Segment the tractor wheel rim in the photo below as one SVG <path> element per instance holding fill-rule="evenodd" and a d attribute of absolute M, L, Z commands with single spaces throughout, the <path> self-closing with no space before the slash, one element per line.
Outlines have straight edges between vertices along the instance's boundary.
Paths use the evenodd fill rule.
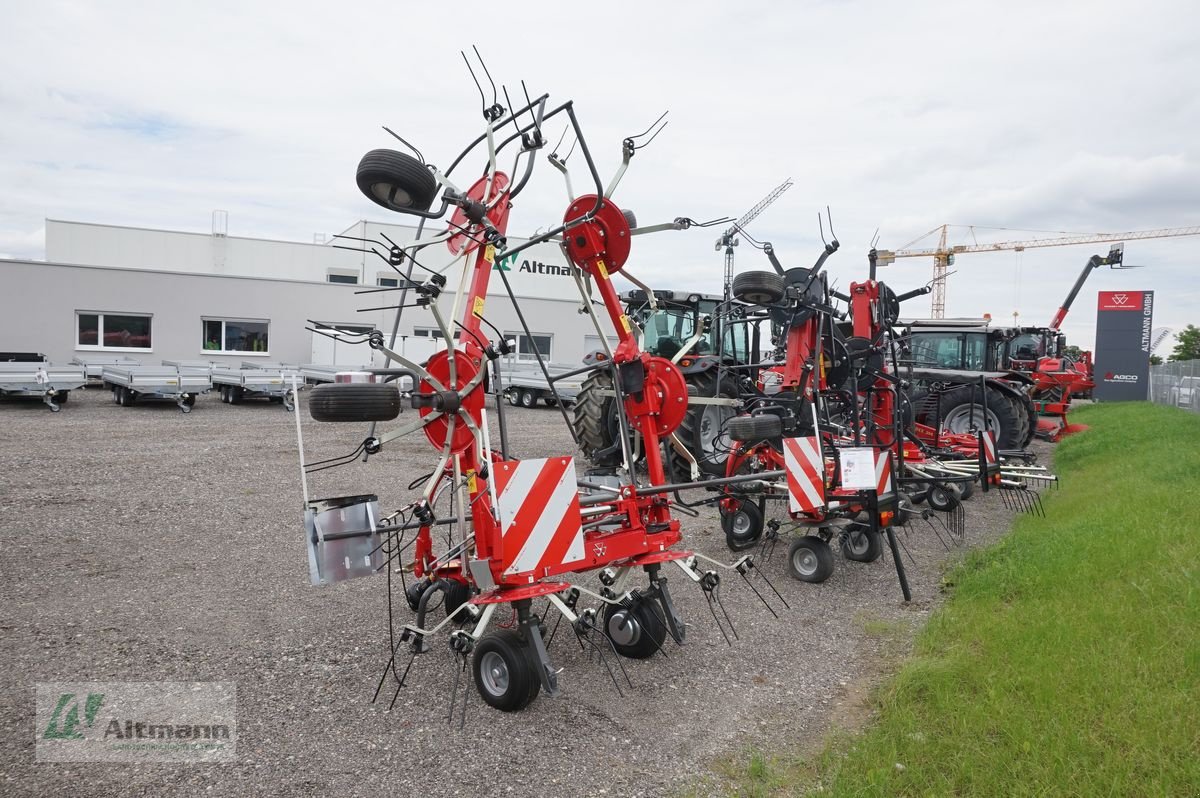
<path fill-rule="evenodd" d="M 504 658 L 496 652 L 490 651 L 484 654 L 480 666 L 482 680 L 484 687 L 491 696 L 500 697 L 508 692 L 510 681 L 509 668 Z"/>
<path fill-rule="evenodd" d="M 641 637 L 641 626 L 629 610 L 622 608 L 611 615 L 608 624 L 608 633 L 610 638 L 615 644 L 625 646 L 635 645 Z"/>
<path fill-rule="evenodd" d="M 731 440 L 726 423 L 728 419 L 736 415 L 735 411 L 730 407 L 718 405 L 709 405 L 703 410 L 700 420 L 700 436 L 701 460 L 707 462 L 721 462 L 728 453 Z"/>
<path fill-rule="evenodd" d="M 952 410 L 942 421 L 943 429 L 949 432 L 959 434 L 972 432 L 972 426 L 977 426 L 981 420 L 986 422 L 986 430 L 998 435 L 1000 431 L 1000 423 L 994 412 L 987 408 L 979 405 L 975 406 L 973 412 L 970 405 L 960 405 Z"/>
<path fill-rule="evenodd" d="M 810 575 L 816 572 L 818 561 L 817 557 L 811 549 L 805 548 L 801 548 L 794 553 L 792 558 L 793 566 L 798 573 L 805 575 Z"/>

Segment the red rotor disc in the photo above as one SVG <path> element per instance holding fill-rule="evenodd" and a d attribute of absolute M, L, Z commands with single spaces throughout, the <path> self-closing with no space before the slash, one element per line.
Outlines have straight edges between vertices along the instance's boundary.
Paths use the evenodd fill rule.
<path fill-rule="evenodd" d="M 456 384 L 450 385 L 449 351 L 441 350 L 432 355 L 425 366 L 426 371 L 448 389 L 460 390 L 474 378 L 478 371 L 474 363 L 460 351 L 455 353 Z M 454 430 L 451 439 L 451 451 L 456 454 L 466 451 L 473 445 L 474 435 L 461 417 L 455 414 Z M 436 449 L 441 450 L 446 444 L 450 415 L 442 414 L 423 428 L 426 436 Z M 470 416 L 478 429 L 481 422 L 481 413 L 485 398 L 481 384 L 461 400 L 461 406 Z M 436 393 L 435 387 L 425 379 L 419 383 L 419 393 L 426 395 Z M 422 407 L 418 413 L 423 418 L 437 411 L 429 407 Z"/>
<path fill-rule="evenodd" d="M 462 247 L 466 245 L 465 252 L 469 252 L 478 247 L 479 241 L 463 232 L 459 229 L 472 227 L 462 207 L 457 207 L 452 215 L 450 229 L 456 232 L 447 241 L 448 250 L 455 255 L 459 254 Z M 510 208 L 509 200 L 505 199 L 497 203 L 487 217 L 496 229 L 503 231 Z M 490 194 L 485 204 L 489 203 L 507 189 L 509 182 L 508 176 L 502 172 L 497 171 L 494 177 Z M 467 193 L 468 198 L 477 202 L 484 202 L 484 193 L 488 178 L 484 175 L 475 182 Z"/>
<path fill-rule="evenodd" d="M 646 392 L 655 391 L 661 395 L 659 413 L 653 416 L 638 416 L 636 411 L 637 403 L 631 396 L 627 398 L 634 427 L 640 430 L 648 419 L 653 425 L 655 432 L 661 437 L 668 435 L 680 426 L 687 413 L 687 386 L 686 381 L 679 368 L 669 360 L 659 357 L 649 357 L 646 367 L 645 388 Z"/>
<path fill-rule="evenodd" d="M 564 233 L 567 254 L 575 265 L 597 277 L 597 261 L 602 261 L 608 274 L 617 273 L 627 262 L 631 248 L 629 223 L 619 208 L 607 199 L 602 199 L 600 208 L 591 220 L 570 227 Z M 585 216 L 596 204 L 596 194 L 580 196 L 571 204 L 564 217 L 564 224 Z"/>

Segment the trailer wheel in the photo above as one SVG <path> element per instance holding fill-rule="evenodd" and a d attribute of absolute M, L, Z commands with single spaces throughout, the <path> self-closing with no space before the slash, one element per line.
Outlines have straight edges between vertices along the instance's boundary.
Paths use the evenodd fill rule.
<path fill-rule="evenodd" d="M 941 512 L 948 512 L 954 509 L 961 503 L 957 495 L 953 490 L 941 485 L 933 484 L 929 489 L 926 497 L 929 505 L 932 509 Z"/>
<path fill-rule="evenodd" d="M 841 542 L 841 549 L 843 557 L 848 560 L 867 563 L 872 562 L 879 558 L 882 552 L 882 546 L 879 533 L 873 532 L 867 524 L 854 523 L 847 526 Z"/>
<path fill-rule="evenodd" d="M 527 646 L 516 629 L 503 629 L 481 638 L 475 649 L 473 660 L 473 673 L 478 692 L 487 704 L 502 711 L 518 711 L 525 708 L 536 696 L 540 688 L 540 682 Z"/>
<path fill-rule="evenodd" d="M 722 508 L 720 512 L 722 527 L 725 533 L 727 547 L 734 552 L 744 551 L 754 546 L 762 536 L 764 525 L 763 514 L 757 504 L 749 499 L 741 499 L 737 508 L 731 511 Z"/>
<path fill-rule="evenodd" d="M 183 403 L 184 407 L 190 408 L 194 406 L 197 398 L 197 394 L 185 394 L 183 398 Z"/>
<path fill-rule="evenodd" d="M 66 404 L 69 398 L 69 390 L 57 391 L 53 399 L 54 402 L 59 405 Z"/>
<path fill-rule="evenodd" d="M 735 276 L 732 285 L 732 293 L 735 298 L 750 304 L 767 306 L 778 303 L 783 297 L 785 293 L 785 286 L 783 278 L 773 272 L 759 271 L 747 271 Z"/>
<path fill-rule="evenodd" d="M 795 539 L 789 547 L 788 562 L 788 574 L 797 580 L 812 583 L 819 583 L 825 581 L 832 574 L 834 566 L 833 554 L 829 545 L 818 536 L 809 535 Z"/>
<path fill-rule="evenodd" d="M 730 439 L 744 443 L 756 443 L 760 441 L 769 441 L 782 437 L 782 423 L 780 417 L 773 415 L 761 415 L 759 416 L 740 416 L 729 420 L 726 427 L 728 431 Z"/>
<path fill-rule="evenodd" d="M 119 404 L 123 407 L 129 407 L 133 405 L 136 400 L 136 392 L 129 388 L 124 386 L 119 386 Z"/>
<path fill-rule="evenodd" d="M 294 412 L 296 405 L 296 399 L 295 392 L 289 388 L 284 394 L 282 398 L 282 402 L 287 412 Z"/>
<path fill-rule="evenodd" d="M 554 407 L 558 404 L 557 399 L 554 395 L 547 395 L 543 397 L 544 404 L 549 407 Z"/>
<path fill-rule="evenodd" d="M 699 404 L 689 402 L 688 411 L 675 434 L 678 439 L 695 458 L 702 473 L 714 476 L 724 476 L 730 441 L 728 423 L 736 414 L 736 409 L 730 405 Z M 738 396 L 737 387 L 734 381 L 727 376 L 717 384 L 717 369 L 712 369 L 705 372 L 686 376 L 688 384 L 696 388 L 696 397 L 734 399 Z M 675 461 L 674 470 L 677 475 L 686 475 L 690 473 L 690 463 L 671 447 L 670 452 Z"/>
<path fill-rule="evenodd" d="M 244 397 L 244 390 L 239 386 L 229 386 L 229 404 L 236 404 L 241 403 Z"/>
<path fill-rule="evenodd" d="M 604 614 L 604 629 L 618 655 L 632 659 L 647 659 L 660 649 L 666 637 L 667 631 L 666 624 L 654 611 L 648 600 L 633 600 L 632 606 L 616 605 L 607 605 Z"/>
<path fill-rule="evenodd" d="M 401 413 L 400 394 L 398 388 L 392 383 L 325 383 L 314 388 L 308 406 L 311 417 L 317 421 L 336 422 L 388 421 L 396 418 Z"/>
<path fill-rule="evenodd" d="M 429 170 L 415 158 L 404 153 L 386 149 L 376 149 L 365 154 L 358 165 L 356 179 L 359 189 L 368 199 L 389 210 L 400 212 L 411 210 L 427 211 L 431 205 L 438 190 L 437 181 Z"/>
<path fill-rule="evenodd" d="M 520 401 L 521 406 L 525 408 L 533 408 L 537 403 L 537 396 L 534 391 L 526 389 L 521 392 Z"/>

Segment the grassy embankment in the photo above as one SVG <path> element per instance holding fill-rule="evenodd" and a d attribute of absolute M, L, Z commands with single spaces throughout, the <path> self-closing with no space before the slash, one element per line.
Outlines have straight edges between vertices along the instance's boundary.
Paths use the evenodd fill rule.
<path fill-rule="evenodd" d="M 1055 456 L 1062 489 L 1046 496 L 1047 518 L 1021 516 L 1010 535 L 992 548 L 972 554 L 948 575 L 952 596 L 917 637 L 914 653 L 876 695 L 879 718 L 863 735 L 832 734 L 824 753 L 813 761 L 778 753 L 752 753 L 735 778 L 738 791 L 751 795 L 960 795 L 1197 796 L 1200 786 L 1200 415 L 1141 403 L 1083 407 L 1071 418 L 1092 428 L 1059 444 Z"/>

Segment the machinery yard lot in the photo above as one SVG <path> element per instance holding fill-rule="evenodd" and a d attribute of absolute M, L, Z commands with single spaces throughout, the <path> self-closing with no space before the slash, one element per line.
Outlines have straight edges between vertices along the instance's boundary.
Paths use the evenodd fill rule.
<path fill-rule="evenodd" d="M 936 604 L 946 549 L 921 521 L 903 537 L 916 562 L 906 562 L 915 600 L 904 605 L 889 555 L 869 565 L 840 561 L 828 584 L 805 584 L 786 577 L 784 544 L 761 566 L 790 605 L 775 620 L 737 576 L 726 576 L 722 591 L 740 639 L 726 646 L 698 590 L 671 571 L 674 593 L 689 628 L 689 644 L 644 661 L 622 660 L 634 685 L 619 697 L 603 666 L 583 653 L 564 624 L 552 644 L 564 697 L 538 700 L 524 713 L 493 712 L 463 678 L 468 705 L 464 729 L 447 723 L 454 664 L 442 638 L 417 663 L 393 710 L 370 700 L 387 657 L 387 609 L 383 577 L 310 588 L 305 558 L 294 416 L 275 404 L 222 405 L 215 393 L 200 398 L 190 416 L 170 404 L 118 408 L 104 390 L 73 391 L 67 411 L 51 416 L 39 402 L 0 405 L 0 515 L 6 570 L 0 594 L 6 608 L 0 666 L 7 675 L 0 705 L 4 734 L 0 786 L 5 795 L 94 794 L 413 794 L 656 795 L 690 789 L 721 795 L 720 762 L 724 757 L 820 740 L 827 727 L 865 717 L 864 696 L 883 659 L 896 656 L 896 629 L 904 640 Z M 237 762 L 223 765 L 38 764 L 34 761 L 33 685 L 51 681 L 231 681 L 237 683 Z M 371 463 L 316 474 L 311 487 L 315 498 L 374 490 L 388 507 L 408 498 L 407 485 L 431 467 L 427 440 L 414 436 L 393 442 Z M 519 458 L 546 456 L 574 449 L 557 411 L 509 408 L 510 438 Z M 995 494 L 978 493 L 966 506 L 969 547 L 986 544 L 1005 532 L 1012 514 Z M 724 562 L 731 559 L 714 509 L 704 509 L 698 518 L 683 517 L 686 545 Z M 310 460 L 344 452 L 348 425 L 315 424 L 302 409 Z"/>

